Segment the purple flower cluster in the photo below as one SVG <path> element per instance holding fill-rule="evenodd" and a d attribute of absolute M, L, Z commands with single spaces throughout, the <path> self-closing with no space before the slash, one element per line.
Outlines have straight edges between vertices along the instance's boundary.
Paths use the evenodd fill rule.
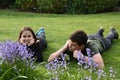
<path fill-rule="evenodd" d="M 60 68 L 61 66 L 66 68 L 66 64 L 67 66 L 65 58 L 66 56 L 66 54 L 61 54 L 61 56 L 60 57 L 55 59 L 46 65 L 46 68 L 49 70 Z"/>
<path fill-rule="evenodd" d="M 66 55 L 67 54 L 60 54 L 62 55 L 58 58 L 57 58 L 49 63 L 47 64 L 46 65 L 47 70 L 50 72 L 51 78 L 50 80 L 59 80 L 59 78 L 67 67 L 67 64 L 65 59 Z"/>
<path fill-rule="evenodd" d="M 117 72 L 113 71 L 112 67 L 110 67 L 110 71 L 109 71 L 109 74 L 106 73 L 106 72 L 105 73 L 103 69 L 97 69 L 98 64 L 96 64 L 93 60 L 93 58 L 91 57 L 94 54 L 89 48 L 86 48 L 87 56 L 88 56 L 88 60 L 87 61 L 85 60 L 85 56 L 81 56 L 82 53 L 80 53 L 78 54 L 78 64 L 80 67 L 83 67 L 83 68 L 79 68 L 79 72 L 81 72 L 80 74 L 82 74 L 81 78 L 86 80 L 87 79 L 87 80 L 90 80 L 93 79 L 93 75 L 92 75 L 95 71 L 97 75 L 97 78 L 99 80 L 103 79 L 104 77 L 105 79 L 108 78 L 108 79 L 114 79 L 115 78 Z M 88 70 L 91 75 L 88 77 L 88 74 L 83 74 L 84 72 L 82 69 L 88 69 Z M 81 71 L 83 71 L 82 73 Z M 83 77 L 83 76 L 85 76 Z"/>
<path fill-rule="evenodd" d="M 32 62 L 34 60 L 30 57 L 34 56 L 32 54 L 32 52 L 28 52 L 27 47 L 24 45 L 22 45 L 17 42 L 13 42 L 9 40 L 7 41 L 1 42 L 0 45 L 0 59 L 1 57 L 3 61 L 7 61 L 11 63 L 15 63 L 17 61 L 26 61 L 28 64 L 28 62 Z"/>
<path fill-rule="evenodd" d="M 98 75 L 98 80 L 100 80 L 104 78 L 107 78 L 109 80 L 118 80 L 115 78 L 117 74 L 118 73 L 114 70 L 113 69 L 111 66 L 108 73 L 107 73 L 103 70 L 102 69 L 98 69 L 98 71 L 96 72 Z"/>
<path fill-rule="evenodd" d="M 78 63 L 78 70 L 76 75 L 74 75 L 70 74 L 69 70 L 68 72 L 69 68 L 67 65 L 66 58 L 67 56 L 64 54 L 60 54 L 62 55 L 58 58 L 57 58 L 53 61 L 52 61 L 46 65 L 46 67 L 48 71 L 50 78 L 50 80 L 61 80 L 67 78 L 67 80 L 70 80 L 68 79 L 73 80 L 108 80 L 115 79 L 116 73 L 118 72 L 113 71 L 113 70 L 111 67 L 109 73 L 107 73 L 102 69 L 98 69 L 97 66 L 99 65 L 94 62 L 92 57 L 91 57 L 94 53 L 88 48 L 86 48 L 87 54 L 88 58 L 87 56 L 87 61 L 85 60 L 85 56 L 83 56 L 81 52 L 79 52 L 77 57 Z"/>
<path fill-rule="evenodd" d="M 88 61 L 85 60 L 85 56 L 81 56 L 82 53 L 79 53 L 77 57 L 78 61 L 78 65 L 81 66 L 85 65 L 84 66 L 84 69 L 87 69 L 91 67 L 92 67 L 95 71 L 97 66 L 99 66 L 95 63 L 94 62 L 92 57 L 91 57 L 94 53 L 88 48 L 86 48 L 87 55 L 88 57 Z"/>

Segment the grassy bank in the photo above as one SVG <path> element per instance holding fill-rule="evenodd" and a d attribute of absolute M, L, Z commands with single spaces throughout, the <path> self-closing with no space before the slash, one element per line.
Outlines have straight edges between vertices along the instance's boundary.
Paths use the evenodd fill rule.
<path fill-rule="evenodd" d="M 83 15 L 77 15 L 57 14 L 41 14 L 22 12 L 17 12 L 5 10 L 0 10 L 0 41 L 8 40 L 8 39 L 16 41 L 18 37 L 20 29 L 25 26 L 29 26 L 32 27 L 35 32 L 41 27 L 43 27 L 45 28 L 46 36 L 48 43 L 48 47 L 44 53 L 43 52 L 44 57 L 44 61 L 46 62 L 50 54 L 55 51 L 59 49 L 66 41 L 71 33 L 79 29 L 85 30 L 84 31 L 88 34 L 92 34 L 96 32 L 99 28 L 99 27 L 103 27 L 105 30 L 104 35 L 108 35 L 106 34 L 110 31 L 110 27 L 113 26 L 118 30 L 118 31 L 120 35 L 120 22 L 119 24 L 120 18 L 120 12 L 116 12 L 97 14 L 93 14 L 87 15 L 89 14 Z M 120 46 L 120 40 L 115 40 L 114 39 L 113 44 L 110 49 L 102 53 L 104 54 L 102 54 L 105 64 L 105 65 L 107 68 L 111 66 L 118 72 L 119 75 L 120 69 L 120 64 L 119 66 L 120 60 L 120 52 L 119 54 Z M 74 64 L 73 63 L 72 68 L 73 72 L 75 72 L 75 70 L 73 67 L 76 65 Z M 120 76 L 117 77 L 120 78 Z M 39 71 L 39 66 L 38 69 Z"/>

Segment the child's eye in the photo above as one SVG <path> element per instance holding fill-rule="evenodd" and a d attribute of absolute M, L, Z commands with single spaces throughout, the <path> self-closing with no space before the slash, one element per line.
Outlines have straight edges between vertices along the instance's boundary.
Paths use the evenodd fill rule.
<path fill-rule="evenodd" d="M 31 35 L 27 36 L 30 37 L 31 37 Z"/>
<path fill-rule="evenodd" d="M 25 34 L 23 37 L 24 38 L 26 38 Z"/>

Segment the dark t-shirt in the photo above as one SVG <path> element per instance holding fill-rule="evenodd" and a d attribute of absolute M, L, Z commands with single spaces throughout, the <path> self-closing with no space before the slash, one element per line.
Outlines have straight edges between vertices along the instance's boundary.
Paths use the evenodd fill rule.
<path fill-rule="evenodd" d="M 33 52 L 33 57 L 37 58 L 36 59 L 36 62 L 42 62 L 43 60 L 43 54 L 42 56 L 43 49 L 44 51 L 47 46 L 47 43 L 45 42 L 41 39 L 39 42 L 35 43 L 27 48 Z"/>

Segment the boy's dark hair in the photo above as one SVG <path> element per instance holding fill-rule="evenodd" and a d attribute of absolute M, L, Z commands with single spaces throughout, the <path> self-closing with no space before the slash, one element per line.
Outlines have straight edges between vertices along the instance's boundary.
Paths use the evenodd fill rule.
<path fill-rule="evenodd" d="M 82 30 L 79 30 L 77 31 L 72 34 L 71 35 L 69 38 L 72 42 L 76 42 L 78 45 L 82 45 L 87 43 L 88 37 L 86 33 Z"/>

